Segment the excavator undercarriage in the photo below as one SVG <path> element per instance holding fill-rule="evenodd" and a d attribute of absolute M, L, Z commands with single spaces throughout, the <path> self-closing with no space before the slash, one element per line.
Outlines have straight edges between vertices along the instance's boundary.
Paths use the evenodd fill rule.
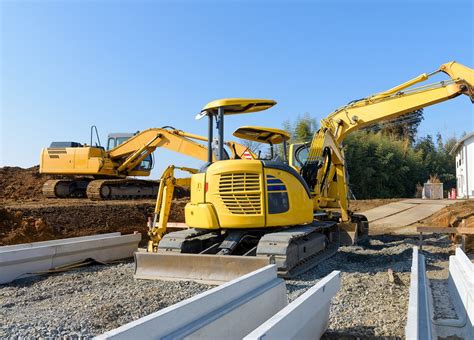
<path fill-rule="evenodd" d="M 48 198 L 88 198 L 92 200 L 109 200 L 134 199 L 155 198 L 157 194 L 159 186 L 159 181 L 147 180 L 123 179 L 104 179 L 82 178 L 75 178 L 73 179 L 66 179 L 48 180 L 43 186 L 42 191 L 44 196 Z"/>
<path fill-rule="evenodd" d="M 157 254 L 136 253 L 136 278 L 173 280 L 174 279 L 190 279 L 188 270 L 185 277 L 180 277 L 183 273 L 182 267 L 185 262 L 187 267 L 204 268 L 212 268 L 212 271 L 203 271 L 191 278 L 196 281 L 209 282 L 221 282 L 229 280 L 229 276 L 236 277 L 242 274 L 242 267 L 253 268 L 256 263 L 258 268 L 269 263 L 276 263 L 280 277 L 290 278 L 310 269 L 334 254 L 339 246 L 339 230 L 336 222 L 328 221 L 324 222 L 316 221 L 309 225 L 295 226 L 287 228 L 276 228 L 270 232 L 266 230 L 226 230 L 212 231 L 193 228 L 166 234 L 159 243 Z M 217 270 L 215 263 L 225 263 L 230 260 L 233 265 Z M 171 255 L 175 256 L 170 268 L 166 266 L 167 261 L 161 259 Z M 197 256 L 188 256 L 188 254 L 200 254 Z"/>

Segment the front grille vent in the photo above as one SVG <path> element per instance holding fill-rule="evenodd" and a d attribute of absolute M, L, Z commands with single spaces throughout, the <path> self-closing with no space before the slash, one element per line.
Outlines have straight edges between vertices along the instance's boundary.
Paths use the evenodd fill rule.
<path fill-rule="evenodd" d="M 244 172 L 240 173 L 220 174 L 219 187 L 219 195 L 223 203 L 229 211 L 230 213 L 238 215 L 257 215 L 261 214 L 261 199 L 260 176 L 258 173 L 253 173 Z"/>

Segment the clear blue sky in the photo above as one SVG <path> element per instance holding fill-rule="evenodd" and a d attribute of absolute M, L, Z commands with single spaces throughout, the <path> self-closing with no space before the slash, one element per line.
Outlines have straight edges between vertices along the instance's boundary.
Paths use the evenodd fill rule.
<path fill-rule="evenodd" d="M 227 118 L 227 137 L 239 125 L 259 125 L 280 127 L 283 121 L 308 112 L 319 120 L 337 107 L 351 100 L 390 88 L 424 72 L 434 71 L 442 63 L 453 60 L 473 66 L 473 1 L 312 1 L 234 1 L 230 2 L 186 1 L 5 1 L 0 2 L 1 18 L 1 78 L 1 146 L 0 165 L 30 166 L 38 164 L 40 149 L 53 141 L 70 140 L 84 142 L 89 141 L 89 128 L 93 123 L 99 127 L 103 142 L 108 132 L 126 132 L 169 125 L 195 133 L 206 134 L 206 122 L 194 120 L 194 115 L 209 101 L 223 97 L 257 97 L 276 99 L 279 105 L 269 111 Z M 425 121 L 421 124 L 420 135 L 433 134 L 439 131 L 445 136 L 458 136 L 464 131 L 474 131 L 473 107 L 466 96 L 425 110 Z M 159 149 L 156 175 L 168 164 L 198 166 L 200 162 Z"/>

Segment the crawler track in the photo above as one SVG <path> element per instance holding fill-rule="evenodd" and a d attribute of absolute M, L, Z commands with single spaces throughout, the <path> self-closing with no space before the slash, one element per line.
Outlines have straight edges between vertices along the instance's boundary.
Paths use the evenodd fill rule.
<path fill-rule="evenodd" d="M 305 272 L 336 253 L 339 246 L 339 232 L 336 222 L 328 221 L 322 222 L 316 220 L 313 224 L 288 228 L 281 228 L 269 233 L 261 230 L 247 233 L 241 239 L 239 246 L 233 251 L 223 256 L 218 245 L 226 242 L 226 233 L 192 229 L 169 233 L 160 241 L 158 253 L 176 253 L 176 258 L 179 262 L 180 253 L 213 254 L 212 257 L 219 257 L 231 255 L 238 255 L 242 257 L 242 261 L 249 257 L 267 258 L 271 262 L 277 264 L 279 277 L 290 278 Z M 244 238 L 252 239 L 245 245 Z M 203 261 L 208 261 L 210 257 L 203 257 Z"/>
<path fill-rule="evenodd" d="M 103 200 L 132 199 L 155 198 L 158 192 L 159 185 L 159 181 L 151 181 L 127 179 L 107 179 L 103 180 L 97 180 L 91 181 L 87 187 L 87 197 L 92 200 Z"/>
<path fill-rule="evenodd" d="M 42 188 L 43 195 L 48 198 L 81 198 L 86 197 L 86 189 L 91 179 L 76 179 L 72 180 L 62 179 L 58 179 L 56 180 L 49 180 L 45 182 Z"/>

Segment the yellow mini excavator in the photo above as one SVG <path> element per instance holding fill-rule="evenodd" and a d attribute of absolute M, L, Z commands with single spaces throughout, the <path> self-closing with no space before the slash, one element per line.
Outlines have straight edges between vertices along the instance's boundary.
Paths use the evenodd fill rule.
<path fill-rule="evenodd" d="M 40 164 L 40 173 L 62 175 L 67 177 L 48 181 L 43 185 L 43 194 L 47 197 L 56 198 L 79 197 L 87 197 L 94 200 L 113 199 L 144 198 L 156 197 L 158 190 L 159 182 L 155 181 L 126 178 L 130 176 L 149 176 L 153 166 L 152 152 L 161 147 L 205 161 L 214 154 L 198 141 L 207 141 L 207 138 L 170 127 L 154 128 L 131 134 L 122 133 L 109 135 L 106 149 L 100 145 L 97 129 L 94 125 L 91 129 L 91 141 L 89 146 L 73 142 L 53 142 L 49 148 L 44 148 L 41 153 Z M 256 156 L 244 146 L 234 142 L 226 142 L 225 146 L 229 149 L 231 156 L 226 151 L 226 156 L 233 159 Z M 93 147 L 93 134 L 94 130 L 99 144 Z"/>
<path fill-rule="evenodd" d="M 152 237 L 149 252 L 139 252 L 135 253 L 136 267 L 135 277 L 149 279 L 178 279 L 212 282 L 222 282 L 270 263 L 277 263 L 279 276 L 289 277 L 302 273 L 334 253 L 340 244 L 352 244 L 362 234 L 367 233 L 368 224 L 363 216 L 353 214 L 348 210 L 347 189 L 342 141 L 351 132 L 373 123 L 394 118 L 412 111 L 466 94 L 474 100 L 474 70 L 455 62 L 442 65 L 436 72 L 422 75 L 387 91 L 352 102 L 336 110 L 321 121 L 321 128 L 315 133 L 311 144 L 301 146 L 307 149 L 305 158 L 301 149 L 290 147 L 289 159 L 258 159 L 237 161 L 225 159 L 222 148 L 224 137 L 224 116 L 267 110 L 275 105 L 276 101 L 263 99 L 220 99 L 207 104 L 198 115 L 198 119 L 206 117 L 209 125 L 208 143 L 213 137 L 213 122 L 217 122 L 219 146 L 216 159 L 208 157 L 207 162 L 191 179 L 191 201 L 185 207 L 186 230 L 166 233 L 166 225 L 161 226 L 159 239 Z M 286 146 L 288 135 L 276 133 L 275 129 L 256 127 L 244 127 L 236 131 L 239 137 L 269 143 L 280 141 Z M 413 86 L 439 72 L 445 72 L 452 79 L 415 88 Z M 340 209 L 340 213 L 334 213 L 325 208 L 336 206 Z"/>

